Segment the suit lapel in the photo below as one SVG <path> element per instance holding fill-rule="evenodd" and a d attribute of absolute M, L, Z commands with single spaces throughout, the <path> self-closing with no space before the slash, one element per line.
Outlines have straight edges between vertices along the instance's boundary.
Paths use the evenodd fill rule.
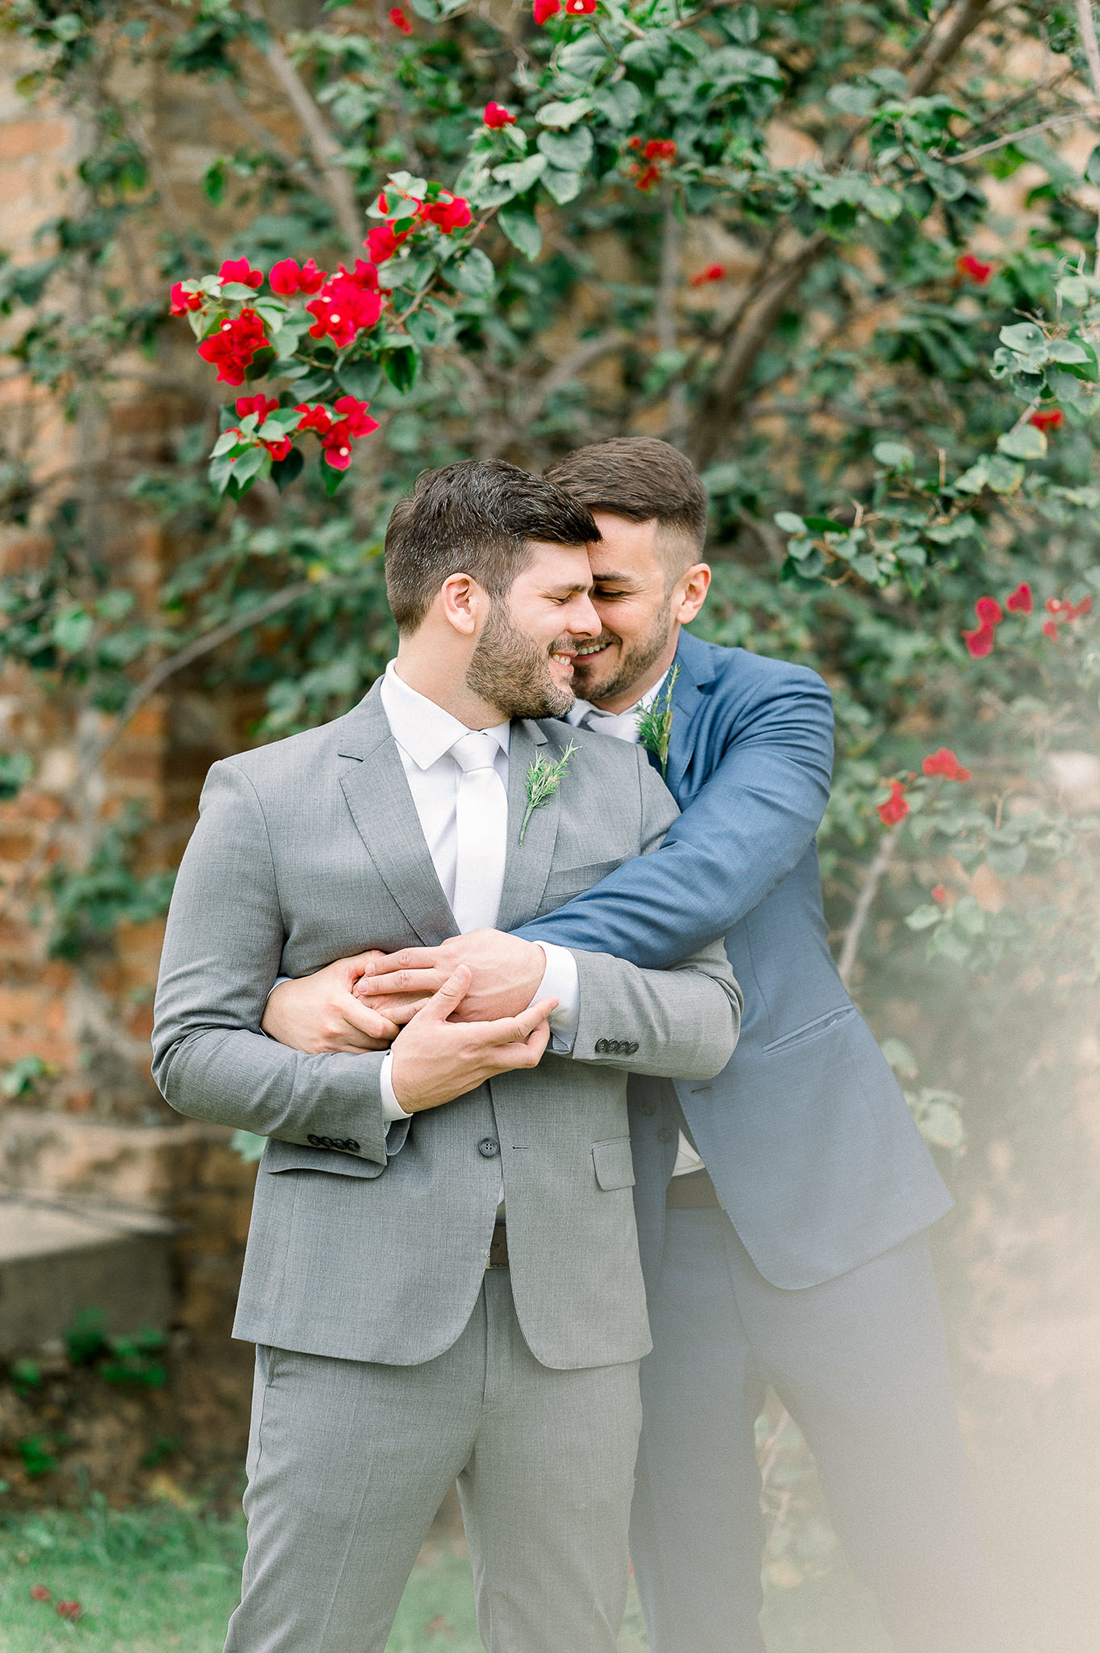
<path fill-rule="evenodd" d="M 549 874 L 556 842 L 560 812 L 560 797 L 557 791 L 531 813 L 523 843 L 519 844 L 519 834 L 527 806 L 526 785 L 528 771 L 540 749 L 548 762 L 555 762 L 561 755 L 534 720 L 522 719 L 512 723 L 509 743 L 508 846 L 497 928 L 506 932 L 529 919 L 537 909 Z M 561 785 L 569 785 L 568 769 Z"/>
<path fill-rule="evenodd" d="M 666 784 L 676 797 L 692 758 L 695 742 L 694 725 L 709 698 L 702 693 L 701 685 L 711 682 L 713 676 L 705 647 L 689 633 L 681 632 L 675 662 L 681 669 L 672 693 L 673 717 L 669 745 L 669 760 Z"/>
<path fill-rule="evenodd" d="M 386 719 L 377 682 L 363 702 L 350 714 L 338 748 L 339 780 L 358 832 L 387 889 L 421 943 L 431 947 L 458 933 L 453 917 L 437 877 L 419 821 L 398 750 Z"/>

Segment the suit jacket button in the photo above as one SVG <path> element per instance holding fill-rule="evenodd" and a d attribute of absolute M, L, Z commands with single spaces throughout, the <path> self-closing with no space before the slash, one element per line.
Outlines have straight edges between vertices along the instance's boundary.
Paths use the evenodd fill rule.
<path fill-rule="evenodd" d="M 608 1041 L 604 1038 L 597 1040 L 594 1049 L 597 1054 L 605 1054 L 608 1050 Z"/>
<path fill-rule="evenodd" d="M 314 1134 L 309 1134 L 307 1137 L 308 1144 L 314 1146 L 323 1146 L 323 1139 Z"/>
<path fill-rule="evenodd" d="M 663 1143 L 667 1143 L 672 1141 L 675 1134 L 672 1128 L 666 1126 L 661 1128 L 658 1132 L 658 1140 Z"/>
<path fill-rule="evenodd" d="M 478 1142 L 478 1150 L 481 1155 L 486 1158 L 492 1158 L 497 1156 L 500 1151 L 500 1146 L 498 1141 L 490 1137 L 487 1137 Z"/>
<path fill-rule="evenodd" d="M 656 1104 L 649 1102 L 639 1104 L 638 1112 L 646 1117 L 650 1117 L 656 1114 Z"/>

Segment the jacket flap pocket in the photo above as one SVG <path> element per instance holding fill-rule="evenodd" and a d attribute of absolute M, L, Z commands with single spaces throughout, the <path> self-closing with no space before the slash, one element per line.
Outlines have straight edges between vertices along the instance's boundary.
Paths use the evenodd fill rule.
<path fill-rule="evenodd" d="M 548 876 L 544 893 L 549 892 L 559 899 L 564 895 L 570 895 L 588 890 L 618 868 L 627 857 L 574 866 L 554 867 Z"/>
<path fill-rule="evenodd" d="M 269 1138 L 261 1162 L 261 1170 L 274 1174 L 290 1171 L 305 1170 L 368 1179 L 378 1176 L 385 1167 L 373 1162 L 347 1153 L 286 1142 L 279 1139 Z"/>
<path fill-rule="evenodd" d="M 624 1137 L 592 1144 L 592 1154 L 596 1178 L 601 1189 L 608 1191 L 634 1186 L 635 1178 L 629 1137 Z"/>

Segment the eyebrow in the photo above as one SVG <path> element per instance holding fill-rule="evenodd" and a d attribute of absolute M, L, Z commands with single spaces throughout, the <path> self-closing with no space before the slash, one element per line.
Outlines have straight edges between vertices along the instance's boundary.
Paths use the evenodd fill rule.
<path fill-rule="evenodd" d="M 549 594 L 572 594 L 588 592 L 592 587 L 592 581 L 585 581 L 546 587 Z"/>
<path fill-rule="evenodd" d="M 631 573 L 607 571 L 593 574 L 593 578 L 596 583 L 633 583 L 637 577 Z"/>

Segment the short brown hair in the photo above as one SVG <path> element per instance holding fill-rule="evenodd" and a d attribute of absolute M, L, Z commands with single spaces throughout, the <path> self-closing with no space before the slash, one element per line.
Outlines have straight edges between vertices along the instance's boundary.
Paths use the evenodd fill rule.
<path fill-rule="evenodd" d="M 666 543 L 670 537 L 689 540 L 695 552 L 701 555 L 706 541 L 708 508 L 707 492 L 694 466 L 682 453 L 665 441 L 648 437 L 623 437 L 581 447 L 555 463 L 545 476 L 593 511 L 601 510 L 636 522 L 656 521 Z M 666 555 L 663 559 L 671 574 L 673 560 Z M 687 565 L 686 561 L 675 570 L 676 577 Z"/>
<path fill-rule="evenodd" d="M 530 560 L 532 541 L 576 547 L 601 538 L 588 508 L 546 478 L 535 476 L 502 460 L 463 461 L 419 474 L 412 494 L 398 502 L 391 516 L 385 539 L 385 570 L 390 607 L 400 633 L 410 633 L 421 624 L 442 584 L 455 573 L 469 574 L 496 600 L 503 598 Z"/>

